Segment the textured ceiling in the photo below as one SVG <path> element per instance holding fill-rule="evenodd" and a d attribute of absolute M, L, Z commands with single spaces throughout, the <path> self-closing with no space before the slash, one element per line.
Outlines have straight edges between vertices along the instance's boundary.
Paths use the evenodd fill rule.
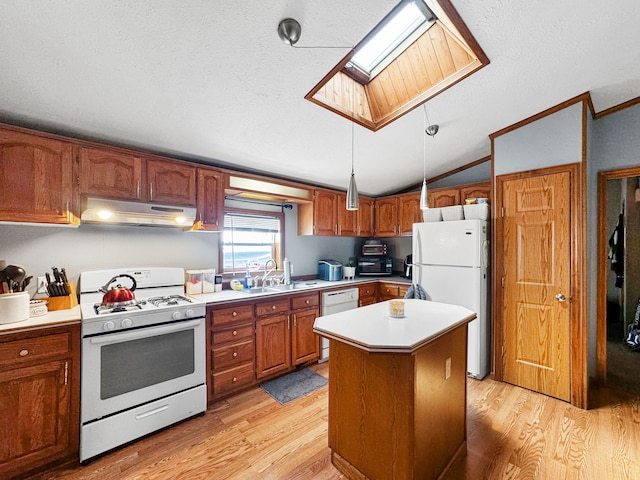
<path fill-rule="evenodd" d="M 137 147 L 201 161 L 271 174 L 346 190 L 351 160 L 350 122 L 302 98 L 347 53 L 346 49 L 294 49 L 282 43 L 275 32 L 280 19 L 293 16 L 303 25 L 299 46 L 347 46 L 356 44 L 398 3 L 394 0 L 250 0 L 127 0 L 0 0 L 0 121 Z M 453 4 L 492 63 L 426 103 L 430 120 L 442 127 L 436 137 L 427 141 L 427 177 L 435 176 L 490 154 L 490 134 L 584 92 L 590 91 L 597 112 L 640 96 L 640 63 L 638 57 L 640 10 L 634 0 L 622 0 L 606 5 L 594 0 L 571 0 L 538 2 L 497 0 L 453 0 Z M 355 127 L 355 171 L 360 192 L 377 196 L 421 182 L 423 146 L 421 109 L 417 109 L 377 132 Z"/>

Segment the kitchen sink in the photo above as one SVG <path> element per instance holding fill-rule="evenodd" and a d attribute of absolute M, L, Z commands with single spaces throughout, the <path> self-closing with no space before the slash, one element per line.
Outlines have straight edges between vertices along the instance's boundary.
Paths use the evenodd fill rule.
<path fill-rule="evenodd" d="M 251 287 L 253 288 L 239 290 L 240 292 L 251 295 L 252 294 L 266 294 L 273 293 L 271 294 L 293 291 L 303 290 L 311 288 L 315 286 L 315 283 L 296 282 L 289 285 L 279 285 L 260 287 Z"/>
<path fill-rule="evenodd" d="M 287 285 L 277 285 L 266 287 L 264 287 L 265 290 L 271 292 L 284 292 L 296 290 L 301 290 L 311 288 L 316 284 L 312 283 L 307 283 L 297 282 Z"/>
<path fill-rule="evenodd" d="M 242 293 L 249 294 L 255 294 L 274 293 L 269 291 L 267 287 L 251 287 L 253 288 L 238 290 L 238 291 Z"/>

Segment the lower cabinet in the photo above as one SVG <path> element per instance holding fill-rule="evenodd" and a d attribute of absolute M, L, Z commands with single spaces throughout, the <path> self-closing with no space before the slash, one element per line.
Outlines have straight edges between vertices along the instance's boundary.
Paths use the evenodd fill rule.
<path fill-rule="evenodd" d="M 4 334 L 0 335 L 0 428 L 2 439 L 0 450 L 0 478 L 11 478 L 49 467 L 78 455 L 79 427 L 79 393 L 80 325 L 74 324 Z"/>
<path fill-rule="evenodd" d="M 377 302 L 377 298 L 378 284 L 377 282 L 371 282 L 373 283 L 361 284 L 358 286 L 359 290 L 359 297 L 358 306 L 361 307 L 373 304 Z"/>
<path fill-rule="evenodd" d="M 255 372 L 254 311 L 254 304 L 246 304 L 237 306 L 218 308 L 209 307 L 207 314 L 208 318 L 209 350 L 207 355 L 209 360 L 208 399 L 211 402 L 243 388 L 251 386 L 255 383 Z"/>
<path fill-rule="evenodd" d="M 320 339 L 313 331 L 313 327 L 315 320 L 319 315 L 319 296 L 318 292 L 301 295 L 291 298 L 292 322 L 293 322 L 291 344 L 292 342 L 292 362 L 294 366 L 308 362 L 317 360 L 320 355 Z"/>
<path fill-rule="evenodd" d="M 397 299 L 403 298 L 407 291 L 410 285 L 406 284 L 385 282 L 381 282 L 378 287 L 378 301 L 380 302 L 388 300 Z"/>

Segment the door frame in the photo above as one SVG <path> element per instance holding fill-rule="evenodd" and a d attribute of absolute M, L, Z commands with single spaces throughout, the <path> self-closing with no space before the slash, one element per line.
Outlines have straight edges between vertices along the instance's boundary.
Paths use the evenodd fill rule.
<path fill-rule="evenodd" d="M 504 268 L 502 252 L 504 247 L 502 214 L 503 206 L 503 185 L 506 181 L 522 179 L 535 176 L 569 172 L 570 184 L 570 272 L 571 287 L 570 292 L 571 307 L 570 320 L 571 324 L 570 381 L 570 404 L 580 408 L 587 409 L 588 380 L 587 363 L 587 330 L 588 320 L 585 316 L 587 299 L 585 285 L 586 261 L 585 248 L 586 242 L 584 192 L 586 188 L 584 171 L 581 163 L 568 164 L 495 176 L 495 209 L 493 235 L 493 291 L 492 300 L 493 304 L 494 360 L 494 379 L 503 382 L 504 372 L 503 358 L 504 330 L 502 274 Z"/>
<path fill-rule="evenodd" d="M 608 257 L 607 205 L 608 200 L 607 189 L 607 181 L 640 176 L 640 166 L 598 172 L 597 199 L 598 204 L 597 225 L 597 278 L 596 301 L 596 384 L 600 386 L 606 385 L 607 359 L 607 342 L 606 299 L 607 291 Z"/>

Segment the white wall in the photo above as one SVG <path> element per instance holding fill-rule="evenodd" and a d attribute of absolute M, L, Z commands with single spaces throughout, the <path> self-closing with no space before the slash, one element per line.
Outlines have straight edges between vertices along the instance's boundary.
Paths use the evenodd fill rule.
<path fill-rule="evenodd" d="M 168 228 L 127 226 L 107 226 L 82 224 L 79 228 L 67 227 L 19 225 L 0 225 L 0 258 L 26 269 L 27 275 L 42 276 L 54 266 L 60 268 L 65 267 L 70 278 L 77 283 L 81 271 L 108 268 L 161 266 L 181 267 L 185 269 L 218 268 L 218 249 L 219 233 L 189 232 Z M 293 263 L 295 276 L 317 274 L 317 261 L 321 258 L 331 258 L 345 263 L 354 253 L 357 238 L 297 236 L 297 207 L 285 211 L 285 254 Z M 33 286 L 28 289 L 33 294 L 36 282 L 34 277 Z"/>
<path fill-rule="evenodd" d="M 582 104 L 578 103 L 551 115 L 495 138 L 494 143 L 494 176 L 566 164 L 579 163 L 582 159 Z"/>

